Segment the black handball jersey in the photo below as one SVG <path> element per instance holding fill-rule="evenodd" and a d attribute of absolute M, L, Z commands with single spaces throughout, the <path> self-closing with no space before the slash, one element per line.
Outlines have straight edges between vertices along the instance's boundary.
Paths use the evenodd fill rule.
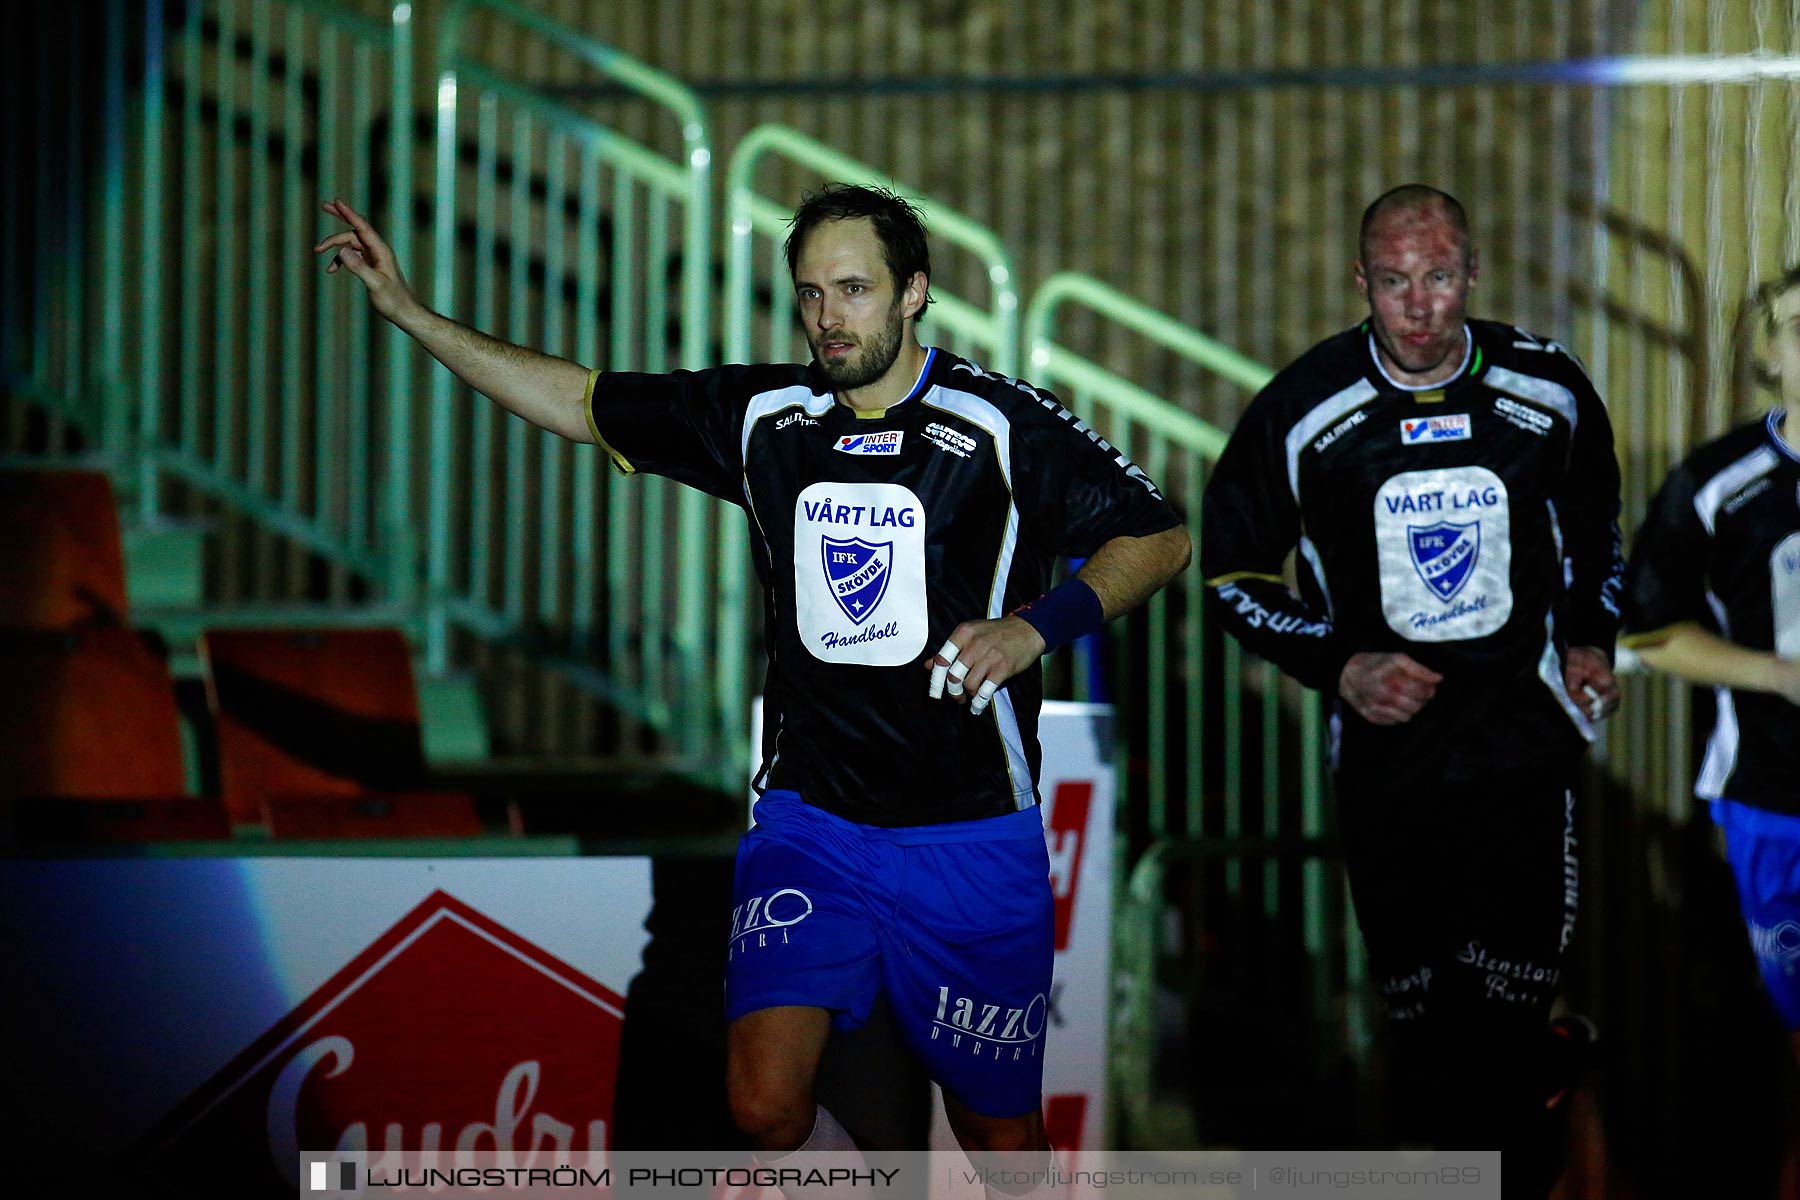
<path fill-rule="evenodd" d="M 1576 361 L 1558 345 L 1496 322 L 1470 321 L 1466 357 L 1455 377 L 1424 389 L 1396 385 L 1379 365 L 1367 323 L 1319 344 L 1274 378 L 1247 408 L 1205 493 L 1201 548 L 1210 611 L 1250 650 L 1335 699 L 1342 666 L 1354 652 L 1402 652 L 1445 676 L 1434 697 L 1410 722 L 1374 727 L 1340 705 L 1340 769 L 1367 768 L 1389 776 L 1567 759 L 1593 730 L 1561 678 L 1568 645 L 1593 645 L 1610 654 L 1617 626 L 1622 564 L 1618 527 L 1619 479 L 1607 412 Z M 1296 549 L 1297 595 L 1282 581 L 1284 559 Z"/>
<path fill-rule="evenodd" d="M 1780 410 L 1701 447 L 1671 473 L 1657 495 L 1636 538 L 1626 578 L 1626 645 L 1650 642 L 1671 626 L 1691 621 L 1736 644 L 1788 658 L 1800 657 L 1800 455 L 1783 435 Z M 1800 709 L 1778 695 L 1717 687 L 1716 719 L 1695 789 L 1703 799 L 1727 799 L 1785 813 L 1800 814 L 1800 786 L 1794 766 L 1800 744 Z"/>
<path fill-rule="evenodd" d="M 597 376 L 589 409 L 594 433 L 622 469 L 659 473 L 746 507 L 756 570 L 763 586 L 769 659 L 763 752 L 767 786 L 796 790 L 807 802 L 856 822 L 886 826 L 930 824 L 1000 815 L 1036 803 L 1042 674 L 1037 665 L 1009 680 L 979 717 L 960 704 L 928 698 L 925 663 L 963 620 L 1000 617 L 1045 592 L 1057 556 L 1087 556 L 1113 537 L 1151 535 L 1180 523 L 1145 474 L 1044 392 L 934 349 L 906 399 L 873 417 L 836 403 L 828 384 L 803 365 L 738 366 L 663 375 L 612 373 Z"/>

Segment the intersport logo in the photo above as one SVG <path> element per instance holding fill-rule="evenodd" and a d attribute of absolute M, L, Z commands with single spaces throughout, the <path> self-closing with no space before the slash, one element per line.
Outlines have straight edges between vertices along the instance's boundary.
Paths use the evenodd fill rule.
<path fill-rule="evenodd" d="M 436 890 L 177 1107 L 141 1140 L 130 1158 L 145 1182 L 170 1194 L 293 1197 L 298 1186 L 301 1151 L 366 1152 L 371 1171 L 408 1150 L 453 1167 L 460 1152 L 498 1154 L 516 1166 L 605 1165 L 624 1005 L 617 994 L 445 892 Z"/>

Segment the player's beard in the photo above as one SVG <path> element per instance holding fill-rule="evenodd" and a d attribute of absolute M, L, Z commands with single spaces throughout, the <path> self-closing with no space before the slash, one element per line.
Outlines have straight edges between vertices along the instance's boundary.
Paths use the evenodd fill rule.
<path fill-rule="evenodd" d="M 890 308 L 887 321 L 872 337 L 858 340 L 856 350 L 841 362 L 834 364 L 822 357 L 815 345 L 814 354 L 816 365 L 829 383 L 838 391 L 853 391 L 867 386 L 882 378 L 897 360 L 904 334 L 904 317 L 900 316 L 901 304 L 897 301 Z"/>

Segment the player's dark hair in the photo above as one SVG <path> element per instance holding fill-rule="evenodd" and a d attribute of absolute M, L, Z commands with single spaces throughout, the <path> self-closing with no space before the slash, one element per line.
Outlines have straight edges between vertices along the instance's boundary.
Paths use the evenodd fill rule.
<path fill-rule="evenodd" d="M 1788 292 L 1800 286 L 1800 264 L 1789 268 L 1779 275 L 1761 283 L 1741 305 L 1734 327 L 1734 356 L 1737 362 L 1736 373 L 1741 388 L 1747 386 L 1746 371 L 1765 387 L 1778 388 L 1779 381 L 1769 364 L 1765 347 L 1759 352 L 1754 345 L 1754 323 L 1759 314 L 1765 336 L 1772 339 L 1777 330 L 1774 308 L 1775 302 Z"/>
<path fill-rule="evenodd" d="M 818 191 L 806 195 L 792 217 L 784 249 L 791 276 L 796 272 L 800 250 L 807 235 L 822 222 L 866 217 L 870 219 L 895 285 L 897 298 L 916 272 L 927 276 L 927 293 L 914 319 L 922 319 L 931 301 L 929 293 L 930 264 L 927 234 L 918 210 L 904 198 L 886 189 L 831 182 Z"/>
<path fill-rule="evenodd" d="M 1764 321 L 1766 332 L 1772 336 L 1776 331 L 1774 308 L 1775 301 L 1791 290 L 1800 285 L 1800 264 L 1787 269 L 1780 275 L 1760 284 L 1753 295 L 1753 302 L 1760 311 Z"/>
<path fill-rule="evenodd" d="M 1425 184 L 1407 183 L 1388 190 L 1371 202 L 1362 215 L 1359 234 L 1359 260 L 1368 263 L 1371 230 L 1378 220 L 1390 211 L 1432 206 L 1439 208 L 1462 238 L 1466 266 L 1472 250 L 1467 214 L 1462 205 L 1450 194 Z"/>

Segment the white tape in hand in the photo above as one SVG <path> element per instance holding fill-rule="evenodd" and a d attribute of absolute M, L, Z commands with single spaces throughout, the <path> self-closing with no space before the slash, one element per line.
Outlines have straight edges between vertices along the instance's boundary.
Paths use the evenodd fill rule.
<path fill-rule="evenodd" d="M 944 692 L 946 677 L 949 667 L 934 664 L 932 668 L 928 694 L 931 699 L 941 698 Z M 954 664 L 960 650 L 954 643 L 947 640 L 936 657 L 950 660 Z M 960 694 L 960 686 L 955 694 Z M 964 675 L 968 668 L 964 667 Z"/>

